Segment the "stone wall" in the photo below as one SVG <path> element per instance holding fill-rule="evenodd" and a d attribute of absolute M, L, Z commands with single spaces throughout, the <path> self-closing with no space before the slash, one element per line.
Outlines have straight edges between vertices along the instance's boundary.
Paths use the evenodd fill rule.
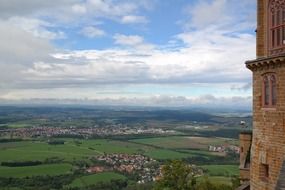
<path fill-rule="evenodd" d="M 251 155 L 251 190 L 271 190 L 275 189 L 278 178 L 284 158 L 285 152 L 285 81 L 285 61 L 277 65 L 271 64 L 260 67 L 253 71 L 253 133 Z M 273 72 L 276 73 L 277 81 L 277 105 L 273 108 L 262 108 L 262 89 L 263 79 L 262 75 L 269 72 Z M 265 176 L 266 167 L 268 167 L 268 177 Z"/>

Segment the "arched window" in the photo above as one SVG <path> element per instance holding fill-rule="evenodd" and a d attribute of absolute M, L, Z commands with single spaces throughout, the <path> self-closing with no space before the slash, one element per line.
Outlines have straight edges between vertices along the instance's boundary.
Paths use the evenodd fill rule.
<path fill-rule="evenodd" d="M 265 76 L 264 79 L 264 105 L 267 106 L 269 105 L 270 95 L 270 88 L 269 81 L 267 76 Z"/>
<path fill-rule="evenodd" d="M 283 53 L 285 52 L 285 1 L 283 0 L 270 0 L 269 5 L 269 19 L 268 17 L 269 23 L 269 32 L 268 30 L 269 36 L 269 54 L 272 55 Z"/>
<path fill-rule="evenodd" d="M 263 75 L 263 106 L 266 107 L 272 107 L 276 106 L 277 102 L 277 86 L 276 75 L 274 73 L 271 73 Z"/>
<path fill-rule="evenodd" d="M 271 75 L 270 81 L 271 83 L 271 98 L 272 106 L 275 106 L 277 101 L 277 94 L 276 83 L 276 79 L 275 75 Z"/>

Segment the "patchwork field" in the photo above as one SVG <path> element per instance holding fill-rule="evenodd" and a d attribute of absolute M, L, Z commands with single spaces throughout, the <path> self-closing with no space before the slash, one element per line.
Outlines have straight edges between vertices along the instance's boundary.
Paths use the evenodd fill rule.
<path fill-rule="evenodd" d="M 91 185 L 95 184 L 99 182 L 106 182 L 117 179 L 126 179 L 126 177 L 120 174 L 119 174 L 112 172 L 105 172 L 103 173 L 95 174 L 81 177 L 74 180 L 69 186 L 70 187 L 82 187 Z"/>
<path fill-rule="evenodd" d="M 132 143 L 118 141 L 108 140 L 78 140 L 74 141 L 70 139 L 65 139 L 65 144 L 61 145 L 50 145 L 46 142 L 36 141 L 24 141 L 20 142 L 0 143 L 0 162 L 7 161 L 25 161 L 36 160 L 43 161 L 48 158 L 52 158 L 56 157 L 63 160 L 68 161 L 77 160 L 106 153 L 122 153 L 133 154 L 137 153 L 146 152 L 153 149 L 152 147 L 145 146 Z"/>
<path fill-rule="evenodd" d="M 44 164 L 35 166 L 13 167 L 0 166 L 0 177 L 12 177 L 19 178 L 35 176 L 41 176 L 46 175 L 53 176 L 72 173 L 76 167 L 73 161 L 87 161 L 91 164 L 90 157 L 105 154 L 115 153 L 138 154 L 142 154 L 158 160 L 166 160 L 190 158 L 191 157 L 214 159 L 218 156 L 225 156 L 224 154 L 218 153 L 208 152 L 207 148 L 209 144 L 215 144 L 219 145 L 224 143 L 235 142 L 229 139 L 215 138 L 194 137 L 175 136 L 171 137 L 164 137 L 137 139 L 128 141 L 123 141 L 107 139 L 98 139 L 94 140 L 82 139 L 59 139 L 64 141 L 64 144 L 53 145 L 49 144 L 47 140 L 23 141 L 17 142 L 0 143 L 0 163 L 10 161 L 8 162 L 37 161 L 41 161 L 46 163 L 47 159 L 57 159 L 62 163 L 54 164 Z M 238 165 L 203 165 L 202 167 L 206 170 L 210 180 L 217 180 L 223 183 L 230 183 L 230 176 L 238 174 Z M 125 179 L 126 177 L 117 173 L 111 172 L 104 172 L 104 173 L 89 175 L 83 174 L 83 176 L 77 178 L 66 187 L 82 187 L 102 182 L 107 182 L 113 179 Z"/>

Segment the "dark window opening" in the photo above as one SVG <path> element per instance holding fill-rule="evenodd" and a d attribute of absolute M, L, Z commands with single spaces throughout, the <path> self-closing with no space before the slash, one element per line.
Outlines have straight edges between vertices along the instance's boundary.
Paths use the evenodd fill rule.
<path fill-rule="evenodd" d="M 269 165 L 267 164 L 260 164 L 260 173 L 259 171 L 260 175 L 260 179 L 266 182 L 268 181 L 269 177 Z"/>
<path fill-rule="evenodd" d="M 277 84 L 276 75 L 274 73 L 270 73 L 263 76 L 263 84 L 262 97 L 263 106 L 266 107 L 275 107 L 277 104 Z"/>

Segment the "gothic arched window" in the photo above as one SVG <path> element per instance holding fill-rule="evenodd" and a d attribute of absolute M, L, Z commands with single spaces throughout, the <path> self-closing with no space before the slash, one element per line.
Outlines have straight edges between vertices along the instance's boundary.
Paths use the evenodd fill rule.
<path fill-rule="evenodd" d="M 277 86 L 276 83 L 276 79 L 275 75 L 271 75 L 270 81 L 271 87 L 271 100 L 272 106 L 275 106 L 277 101 L 277 88 L 276 90 Z"/>
<path fill-rule="evenodd" d="M 267 106 L 269 105 L 270 93 L 270 88 L 269 81 L 267 76 L 265 76 L 264 79 L 264 105 Z"/>
<path fill-rule="evenodd" d="M 283 0 L 271 0 L 269 3 L 269 19 L 268 17 L 269 23 L 269 55 L 273 55 L 285 52 L 285 1 Z"/>
<path fill-rule="evenodd" d="M 263 106 L 266 107 L 272 107 L 276 106 L 277 102 L 277 86 L 276 75 L 274 73 L 271 73 L 263 75 Z"/>

